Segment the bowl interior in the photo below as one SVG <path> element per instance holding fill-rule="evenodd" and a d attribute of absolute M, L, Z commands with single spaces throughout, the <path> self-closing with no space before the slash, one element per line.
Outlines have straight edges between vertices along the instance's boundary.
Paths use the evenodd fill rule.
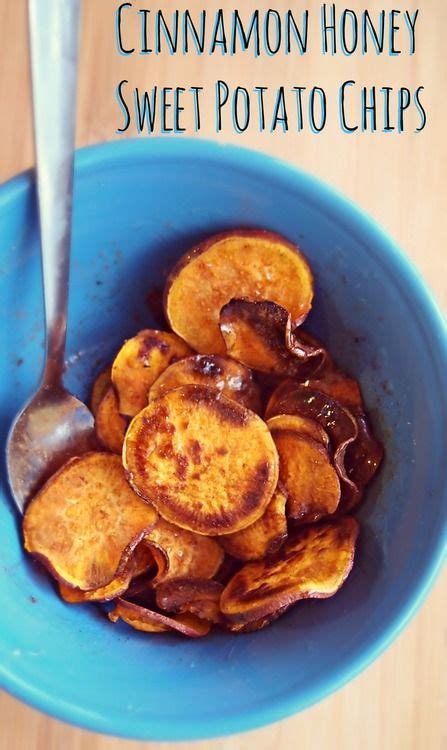
<path fill-rule="evenodd" d="M 3 477 L 0 500 L 0 684 L 20 697 L 60 717 L 104 732 L 153 739 L 199 738 L 238 731 L 272 721 L 300 709 L 329 693 L 371 661 L 402 627 L 423 596 L 440 562 L 445 502 L 446 450 L 445 339 L 428 297 L 389 240 L 348 203 L 308 177 L 264 157 L 231 148 L 179 140 L 139 141 L 96 147 L 79 154 L 77 164 L 69 322 L 67 386 L 86 399 L 93 376 L 110 358 L 123 339 L 141 328 L 158 325 L 149 293 L 161 286 L 174 260 L 194 243 L 211 233 L 236 226 L 258 226 L 278 231 L 299 244 L 309 259 L 317 279 L 314 308 L 307 327 L 325 341 L 341 365 L 360 379 L 375 429 L 386 445 L 386 460 L 361 509 L 362 530 L 355 567 L 344 588 L 331 600 L 303 602 L 265 631 L 238 637 L 217 632 L 201 642 L 166 636 L 147 636 L 107 622 L 95 606 L 67 606 L 58 599 L 47 576 L 22 554 L 19 524 Z M 42 365 L 42 296 L 33 181 L 29 175 L 17 179 L 0 190 L 1 296 L 5 320 L 1 388 L 3 442 L 12 417 L 37 383 Z"/>

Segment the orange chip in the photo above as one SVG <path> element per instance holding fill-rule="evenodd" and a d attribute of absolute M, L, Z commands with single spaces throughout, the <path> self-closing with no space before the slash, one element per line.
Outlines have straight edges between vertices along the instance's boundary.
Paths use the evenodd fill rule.
<path fill-rule="evenodd" d="M 327 433 L 317 421 L 294 414 L 279 414 L 267 420 L 267 425 L 271 431 L 275 429 L 290 429 L 310 437 L 320 443 L 327 449 L 329 445 L 329 437 Z"/>
<path fill-rule="evenodd" d="M 172 613 L 189 613 L 213 623 L 220 623 L 222 619 L 219 602 L 224 587 L 216 581 L 194 578 L 177 578 L 160 584 L 156 590 L 156 600 L 158 607 Z"/>
<path fill-rule="evenodd" d="M 177 631 L 186 636 L 195 638 L 204 636 L 208 634 L 210 630 L 210 624 L 207 622 L 189 614 L 182 614 L 169 617 L 160 613 L 153 611 L 122 599 L 118 599 L 114 610 L 108 614 L 109 619 L 113 622 L 121 619 L 135 629 L 146 632 L 162 632 Z"/>
<path fill-rule="evenodd" d="M 324 349 L 308 345 L 304 340 L 300 340 L 298 334 L 290 332 L 291 316 L 283 307 L 269 300 L 252 301 L 235 297 L 222 307 L 219 317 L 220 330 L 224 339 L 228 355 L 246 366 L 261 372 L 303 380 L 321 369 L 326 357 Z"/>
<path fill-rule="evenodd" d="M 102 601 L 109 601 L 118 597 L 128 590 L 132 580 L 146 573 L 154 564 L 154 559 L 149 548 L 143 542 L 138 544 L 129 559 L 124 572 L 115 578 L 106 586 L 96 589 L 88 591 L 83 591 L 72 588 L 61 582 L 58 583 L 59 592 L 62 599 L 68 603 L 76 603 Z"/>
<path fill-rule="evenodd" d="M 119 413 L 118 400 L 114 389 L 111 385 L 106 391 L 96 410 L 95 423 L 95 429 L 97 437 L 103 447 L 114 453 L 121 454 L 124 438 L 128 423 L 126 418 Z"/>
<path fill-rule="evenodd" d="M 107 585 L 91 591 L 84 591 L 72 588 L 61 582 L 58 583 L 59 592 L 63 600 L 68 603 L 99 602 L 110 601 L 120 596 L 127 591 L 132 579 L 131 573 L 127 571 L 122 574 L 113 580 Z"/>
<path fill-rule="evenodd" d="M 154 583 L 178 577 L 190 577 L 204 579 L 212 578 L 217 572 L 222 562 L 224 554 L 223 550 L 216 540 L 197 534 L 174 525 L 160 518 L 144 540 L 149 545 L 158 566 L 158 571 Z"/>
<path fill-rule="evenodd" d="M 237 559 L 245 561 L 256 560 L 274 552 L 278 549 L 287 537 L 287 524 L 285 511 L 286 501 L 286 496 L 280 487 L 277 487 L 273 496 L 263 515 L 254 523 L 240 531 L 220 537 L 220 542 L 225 551 Z"/>
<path fill-rule="evenodd" d="M 210 388 L 190 384 L 167 392 L 151 403 L 134 418 L 126 434 L 123 458 L 129 481 L 138 493 L 151 500 L 164 518 L 182 527 L 198 533 L 213 536 L 230 533 L 246 527 L 258 519 L 263 513 L 273 494 L 278 479 L 278 461 L 276 448 L 266 425 L 256 414 Z"/>
<path fill-rule="evenodd" d="M 179 337 L 172 333 L 154 330 L 142 330 L 134 337 L 126 341 L 118 353 L 112 365 L 111 379 L 117 391 L 119 402 L 119 410 L 122 414 L 133 417 L 146 405 L 149 389 L 162 372 L 175 361 L 192 354 L 191 349 Z"/>
<path fill-rule="evenodd" d="M 304 598 L 326 598 L 335 594 L 345 581 L 352 567 L 358 528 L 358 522 L 350 517 L 343 517 L 336 522 L 306 527 L 288 539 L 279 552 L 274 556 L 265 560 L 245 564 L 226 586 L 220 600 L 221 611 L 230 620 L 237 623 L 249 623 L 265 617 Z"/>
<path fill-rule="evenodd" d="M 95 416 L 99 405 L 105 393 L 111 384 L 111 366 L 109 366 L 101 371 L 94 381 L 90 398 L 90 409 L 93 415 Z"/>
<path fill-rule="evenodd" d="M 339 503 L 340 497 L 340 482 L 336 471 L 332 464 L 327 451 L 320 443 L 294 429 L 275 426 L 271 431 L 279 454 L 279 477 L 287 495 L 287 515 L 292 519 L 307 523 L 317 521 L 326 515 L 334 513 Z"/>
<path fill-rule="evenodd" d="M 313 295 L 313 279 L 308 263 L 297 247 L 279 235 L 261 230 L 241 229 L 213 236 L 194 248 L 181 258 L 168 278 L 165 290 L 165 314 L 173 330 L 188 342 L 194 349 L 205 354 L 225 354 L 225 346 L 219 328 L 219 314 L 222 307 L 234 297 L 242 297 L 253 300 L 269 299 L 285 308 L 292 316 L 293 320 L 304 319 L 311 307 Z"/>
<path fill-rule="evenodd" d="M 196 355 L 181 360 L 169 366 L 160 376 L 151 387 L 149 393 L 149 401 L 153 400 L 167 391 L 183 385 L 194 384 L 212 387 L 225 396 L 258 413 L 260 412 L 260 388 L 254 381 L 251 371 L 243 365 L 230 358 L 217 355 Z"/>
<path fill-rule="evenodd" d="M 138 497 L 128 485 L 119 457 L 112 454 L 93 452 L 70 460 L 47 482 L 27 507 L 23 522 L 25 548 L 42 562 L 58 580 L 72 587 L 86 591 L 106 586 L 123 573 L 134 548 L 155 523 L 158 516 L 153 508 Z"/>

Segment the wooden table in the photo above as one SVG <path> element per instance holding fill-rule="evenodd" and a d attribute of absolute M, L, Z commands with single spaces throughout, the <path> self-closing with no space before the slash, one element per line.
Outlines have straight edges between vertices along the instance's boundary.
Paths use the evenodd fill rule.
<path fill-rule="evenodd" d="M 416 55 L 389 56 L 364 55 L 323 57 L 318 49 L 301 56 L 251 57 L 191 56 L 121 56 L 116 52 L 114 25 L 115 0 L 86 0 L 84 5 L 78 127 L 78 145 L 119 137 L 115 132 L 122 120 L 115 96 L 115 86 L 122 78 L 143 90 L 156 85 L 209 86 L 218 78 L 232 85 L 284 87 L 320 85 L 332 93 L 346 79 L 356 80 L 356 97 L 362 85 L 424 87 L 423 99 L 427 112 L 427 126 L 418 136 L 411 131 L 344 134 L 334 116 L 333 97 L 327 110 L 333 117 L 319 136 L 310 132 L 260 133 L 251 128 L 244 134 L 235 134 L 227 120 L 219 138 L 275 154 L 318 175 L 348 194 L 382 224 L 407 252 L 429 284 L 441 307 L 447 312 L 447 272 L 446 169 L 447 159 L 445 79 L 447 56 L 444 29 L 447 22 L 447 4 L 442 0 L 426 0 L 419 4 Z M 257 732 L 200 745 L 208 750 L 271 750 L 333 748 L 375 750 L 439 750 L 445 746 L 446 715 L 445 652 L 445 575 L 407 630 L 375 664 L 344 689 L 303 714 Z M 27 53 L 25 0 L 0 0 L 0 27 L 2 31 L 0 78 L 1 119 L 0 124 L 0 182 L 32 164 L 33 156 Z M 4 694 L 0 698 L 0 750 L 118 750 L 156 747 L 145 743 L 132 743 L 91 734 L 65 725 L 44 716 Z M 136 10 L 144 8 L 208 9 L 209 15 L 224 3 L 215 0 L 153 3 L 137 0 L 124 25 L 128 46 L 138 45 Z M 215 137 L 213 112 L 205 107 L 200 137 Z M 264 11 L 270 5 L 263 1 L 244 0 L 238 4 L 247 14 L 256 7 Z M 387 0 L 367 3 L 371 13 L 394 7 Z M 307 5 L 278 0 L 272 5 L 282 11 L 292 6 L 301 9 Z M 187 114 L 185 121 L 190 128 L 193 116 Z M 402 49 L 409 42 L 401 35 Z M 307 6 L 314 9 L 318 4 L 310 1 Z"/>

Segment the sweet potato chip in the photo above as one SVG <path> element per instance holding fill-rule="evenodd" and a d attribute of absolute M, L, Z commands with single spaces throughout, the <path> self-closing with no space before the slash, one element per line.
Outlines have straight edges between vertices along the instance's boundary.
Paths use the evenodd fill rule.
<path fill-rule="evenodd" d="M 226 628 L 232 632 L 237 633 L 249 633 L 258 631 L 265 628 L 275 621 L 291 607 L 287 605 L 282 607 L 275 612 L 271 613 L 268 615 L 259 619 L 251 621 L 247 623 L 240 623 L 225 621 Z"/>
<path fill-rule="evenodd" d="M 222 612 L 230 620 L 237 623 L 249 623 L 269 615 L 304 598 L 326 598 L 335 594 L 344 582 L 352 567 L 356 540 L 358 533 L 358 522 L 350 517 L 344 517 L 335 522 L 305 527 L 288 540 L 276 555 L 265 560 L 245 564 L 224 589 L 220 602 Z"/>
<path fill-rule="evenodd" d="M 96 416 L 97 409 L 105 393 L 111 385 L 111 366 L 109 366 L 101 371 L 94 381 L 90 398 L 90 409 L 93 415 Z"/>
<path fill-rule="evenodd" d="M 68 603 L 99 602 L 110 601 L 120 596 L 127 591 L 133 576 L 129 572 L 125 572 L 116 578 L 107 585 L 91 591 L 84 591 L 72 588 L 63 583 L 59 582 L 58 585 L 60 595 L 63 600 Z"/>
<path fill-rule="evenodd" d="M 149 392 L 149 401 L 153 400 L 167 391 L 183 385 L 194 384 L 212 387 L 227 397 L 258 413 L 260 412 L 260 388 L 254 381 L 251 371 L 243 365 L 230 358 L 217 355 L 195 355 L 181 360 L 169 366 L 152 385 Z"/>
<path fill-rule="evenodd" d="M 156 590 L 156 601 L 159 608 L 172 613 L 189 613 L 213 623 L 219 623 L 223 620 L 220 611 L 220 597 L 224 587 L 216 581 L 206 580 L 198 578 L 177 578 L 160 584 Z"/>
<path fill-rule="evenodd" d="M 302 320 L 310 310 L 313 296 L 313 279 L 308 263 L 298 248 L 279 235 L 263 230 L 236 230 L 213 236 L 197 246 L 180 259 L 168 278 L 165 290 L 165 312 L 172 329 L 201 354 L 225 354 L 226 350 L 219 328 L 219 314 L 222 307 L 234 297 L 242 297 L 253 300 L 269 299 L 285 308 L 291 315 L 293 320 Z"/>
<path fill-rule="evenodd" d="M 95 429 L 97 437 L 103 447 L 114 453 L 121 454 L 128 420 L 119 413 L 118 399 L 112 385 L 106 391 L 96 410 L 95 423 Z"/>
<path fill-rule="evenodd" d="M 222 562 L 224 554 L 223 550 L 216 540 L 207 537 L 176 526 L 160 518 L 144 540 L 150 547 L 158 566 L 158 571 L 154 580 L 154 584 L 164 580 L 180 577 L 190 577 L 204 579 L 210 579 L 216 574 Z M 161 553 L 162 559 L 158 558 Z"/>
<path fill-rule="evenodd" d="M 93 452 L 69 460 L 42 488 L 27 507 L 23 522 L 25 548 L 42 562 L 58 580 L 72 587 L 86 591 L 106 586 L 123 573 L 133 550 L 146 533 L 154 526 L 157 516 L 153 508 L 138 497 L 127 484 L 120 457 L 107 453 Z"/>
<path fill-rule="evenodd" d="M 148 329 L 140 331 L 137 335 L 126 341 L 118 353 L 112 365 L 111 378 L 119 399 L 119 410 L 122 414 L 132 417 L 146 406 L 149 389 L 162 372 L 175 361 L 192 354 L 191 349 L 179 337 L 172 333 Z"/>
<path fill-rule="evenodd" d="M 305 523 L 314 522 L 329 514 L 335 513 L 340 499 L 340 482 L 336 471 L 325 448 L 317 441 L 292 429 L 280 429 L 276 427 L 271 431 L 279 454 L 279 476 L 287 495 L 287 516 Z"/>
<path fill-rule="evenodd" d="M 329 445 L 329 437 L 327 433 L 320 424 L 316 421 L 308 418 L 293 414 L 279 414 L 267 420 L 267 425 L 271 431 L 275 429 L 290 429 L 312 438 L 323 445 L 327 449 Z"/>
<path fill-rule="evenodd" d="M 68 603 L 94 602 L 97 601 L 109 601 L 118 597 L 128 590 L 132 580 L 145 574 L 150 568 L 154 567 L 154 559 L 150 549 L 141 541 L 137 546 L 131 555 L 125 569 L 122 574 L 113 579 L 108 585 L 88 591 L 83 591 L 72 588 L 61 582 L 58 583 L 59 592 L 62 599 Z"/>
<path fill-rule="evenodd" d="M 152 502 L 166 520 L 197 533 L 214 536 L 240 530 L 257 520 L 263 513 L 273 494 L 278 479 L 278 460 L 276 448 L 266 425 L 256 414 L 208 387 L 188 385 L 167 392 L 151 403 L 134 418 L 127 432 L 123 452 L 123 460 L 129 481 L 138 493 Z"/>
<path fill-rule="evenodd" d="M 334 464 L 338 474 L 345 483 L 354 486 L 345 469 L 345 455 L 348 445 L 354 441 L 358 433 L 357 423 L 350 411 L 343 407 L 336 401 L 329 396 L 301 385 L 291 386 L 289 382 L 285 382 L 278 390 L 277 395 L 273 394 L 267 408 L 267 418 L 280 414 L 297 414 L 317 421 L 326 431 L 329 435 L 334 453 Z"/>
<path fill-rule="evenodd" d="M 249 367 L 260 372 L 302 380 L 316 373 L 321 367 L 325 359 L 325 350 L 307 344 L 304 340 L 300 340 L 298 334 L 290 332 L 291 318 L 287 310 L 274 302 L 266 300 L 254 301 L 234 297 L 220 310 L 219 325 L 229 356 Z M 289 349 L 285 344 L 289 341 Z"/>
<path fill-rule="evenodd" d="M 244 561 L 256 560 L 274 552 L 278 549 L 287 537 L 287 525 L 285 509 L 286 503 L 286 496 L 280 487 L 277 487 L 273 496 L 263 515 L 254 523 L 240 531 L 220 537 L 220 542 L 225 551 L 237 559 Z"/>
<path fill-rule="evenodd" d="M 358 505 L 362 498 L 364 488 L 371 480 L 380 466 L 384 452 L 383 445 L 376 440 L 372 434 L 366 415 L 357 415 L 358 437 L 347 448 L 344 460 L 347 474 L 353 484 L 353 488 L 346 486 L 342 496 L 339 509 L 343 512 L 348 512 Z"/>
<path fill-rule="evenodd" d="M 313 390 L 319 391 L 328 395 L 343 406 L 356 413 L 364 411 L 362 395 L 358 381 L 339 370 L 335 369 L 324 373 L 321 377 L 314 378 L 307 381 L 305 385 Z"/>
<path fill-rule="evenodd" d="M 204 636 L 208 634 L 210 630 L 210 624 L 207 622 L 189 614 L 182 614 L 169 617 L 160 613 L 153 611 L 122 599 L 118 599 L 116 605 L 115 609 L 108 614 L 109 619 L 113 622 L 121 619 L 135 629 L 146 632 L 160 632 L 177 631 L 186 636 L 195 638 Z"/>

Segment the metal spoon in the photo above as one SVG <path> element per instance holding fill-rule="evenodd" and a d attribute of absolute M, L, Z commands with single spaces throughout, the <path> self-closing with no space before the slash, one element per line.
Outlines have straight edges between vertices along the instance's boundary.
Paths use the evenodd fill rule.
<path fill-rule="evenodd" d="M 30 34 L 38 197 L 40 223 L 46 330 L 46 358 L 40 387 L 17 416 L 11 428 L 7 445 L 7 465 L 9 480 L 15 501 L 21 513 L 30 498 L 44 481 L 71 456 L 78 455 L 93 446 L 93 418 L 87 407 L 64 388 L 63 384 L 69 269 L 76 100 L 76 82 L 80 11 L 80 0 L 29 0 L 29 30 Z"/>

